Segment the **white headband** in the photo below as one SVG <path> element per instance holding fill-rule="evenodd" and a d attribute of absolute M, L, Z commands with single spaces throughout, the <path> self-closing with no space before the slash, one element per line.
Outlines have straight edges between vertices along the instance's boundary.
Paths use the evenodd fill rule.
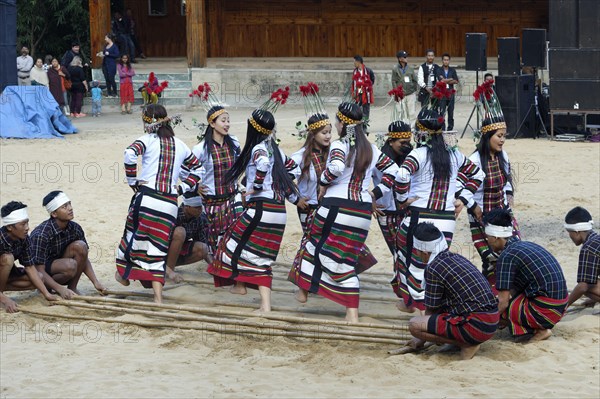
<path fill-rule="evenodd" d="M 583 231 L 588 231 L 593 229 L 594 224 L 593 220 L 591 220 L 587 222 L 582 222 L 573 224 L 569 224 L 565 223 L 563 227 L 567 230 L 578 232 Z"/>
<path fill-rule="evenodd" d="M 55 211 L 62 206 L 68 202 L 70 202 L 70 200 L 67 195 L 63 192 L 60 192 L 58 195 L 45 206 L 47 211 L 49 214 Z"/>
<path fill-rule="evenodd" d="M 445 242 L 445 238 L 442 236 L 437 239 L 433 241 L 422 241 L 416 238 L 413 238 L 413 247 L 418 250 L 425 252 L 429 252 L 431 253 L 435 252 L 442 243 L 442 241 Z"/>
<path fill-rule="evenodd" d="M 511 226 L 499 226 L 491 224 L 487 224 L 485 227 L 485 233 L 486 235 L 500 238 L 507 238 L 512 236 L 513 234 L 513 227 Z"/>
<path fill-rule="evenodd" d="M 187 206 L 196 207 L 200 207 L 203 205 L 202 198 L 201 196 L 196 196 L 190 197 L 188 198 L 184 196 L 183 200 L 183 204 Z"/>
<path fill-rule="evenodd" d="M 27 207 L 19 209 L 13 211 L 9 214 L 1 219 L 2 221 L 2 225 L 5 226 L 12 225 L 23 221 L 29 219 L 27 211 Z"/>

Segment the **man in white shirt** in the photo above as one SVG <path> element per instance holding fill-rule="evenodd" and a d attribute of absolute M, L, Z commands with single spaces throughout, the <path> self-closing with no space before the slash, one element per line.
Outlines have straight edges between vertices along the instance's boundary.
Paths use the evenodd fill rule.
<path fill-rule="evenodd" d="M 21 56 L 17 57 L 17 63 L 18 85 L 21 86 L 27 86 L 31 85 L 30 76 L 30 72 L 33 67 L 34 62 L 31 56 L 29 56 L 29 51 L 27 47 L 23 46 L 21 50 Z"/>
<path fill-rule="evenodd" d="M 428 49 L 426 52 L 426 62 L 422 64 L 419 68 L 417 76 L 417 80 L 420 90 L 418 95 L 418 99 L 422 106 L 428 101 L 432 91 L 433 86 L 435 85 L 436 77 L 438 75 L 437 71 L 440 67 L 434 63 L 435 53 L 433 49 Z"/>

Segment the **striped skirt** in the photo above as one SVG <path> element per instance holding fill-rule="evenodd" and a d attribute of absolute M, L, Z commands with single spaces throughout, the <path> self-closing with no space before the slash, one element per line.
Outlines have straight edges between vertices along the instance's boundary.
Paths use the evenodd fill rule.
<path fill-rule="evenodd" d="M 564 313 L 568 299 L 568 296 L 560 300 L 539 296 L 531 298 L 526 297 L 522 292 L 521 294 L 512 299 L 507 310 L 502 316 L 509 321 L 509 327 L 513 336 L 516 336 L 534 333 L 534 330 L 545 329 L 552 329 L 561 319 Z"/>
<path fill-rule="evenodd" d="M 208 227 L 207 231 L 208 235 L 208 244 L 211 254 L 215 255 L 218 244 L 226 232 L 236 221 L 242 213 L 243 209 L 241 200 L 241 196 L 239 193 L 228 198 L 219 199 L 207 198 L 204 201 L 205 212 L 208 220 Z"/>
<path fill-rule="evenodd" d="M 139 280 L 145 288 L 151 288 L 153 280 L 164 284 L 166 259 L 170 241 L 170 236 L 175 226 L 178 211 L 177 196 L 161 193 L 142 187 L 133 197 L 129 209 L 124 232 L 118 248 L 116 263 L 117 270 L 124 279 Z"/>
<path fill-rule="evenodd" d="M 477 220 L 474 217 L 471 213 L 468 213 L 469 223 L 472 240 L 476 250 L 478 253 L 482 261 L 482 272 L 492 287 L 494 294 L 497 295 L 497 292 L 495 288 L 495 264 L 499 255 L 492 251 L 489 247 L 484 230 L 484 226 Z M 513 236 L 521 237 L 518 224 L 513 213 L 509 208 L 512 217 L 513 231 Z"/>
<path fill-rule="evenodd" d="M 318 208 L 310 230 L 303 245 L 298 252 L 293 267 L 288 276 L 289 280 L 302 289 L 325 297 L 348 308 L 358 308 L 360 287 L 356 269 L 359 263 L 359 256 L 365 249 L 364 243 L 367 237 L 371 220 L 371 207 L 369 203 L 368 209 L 360 209 L 330 205 L 323 205 Z"/>
<path fill-rule="evenodd" d="M 497 329 L 499 320 L 499 314 L 496 310 L 495 312 L 476 312 L 472 313 L 467 316 L 457 316 L 447 313 L 435 314 L 431 315 L 428 321 L 427 331 L 434 335 L 448 338 L 465 344 L 476 345 L 480 344 L 492 338 Z"/>
<path fill-rule="evenodd" d="M 237 281 L 246 283 L 248 287 L 253 288 L 260 286 L 272 287 L 272 275 L 271 264 L 276 260 L 280 247 L 286 223 L 286 211 L 285 204 L 268 201 L 255 201 L 249 203 L 246 209 L 233 225 L 227 231 L 219 244 L 213 261 L 209 266 L 207 271 L 214 276 L 215 287 L 221 286 L 232 285 Z"/>
<path fill-rule="evenodd" d="M 455 219 L 453 211 L 431 211 L 420 208 L 410 208 L 409 212 L 403 220 L 397 235 L 396 256 L 394 268 L 395 275 L 391 282 L 392 288 L 398 297 L 402 298 L 405 304 L 410 307 L 415 307 L 424 311 L 424 290 L 422 287 L 422 282 L 424 278 L 424 270 L 426 265 L 415 252 L 413 248 L 413 232 L 417 225 L 422 222 L 426 222 L 434 224 L 444 235 L 450 248 L 455 227 Z"/>
<path fill-rule="evenodd" d="M 381 231 L 385 241 L 393 257 L 395 257 L 397 249 L 396 246 L 396 238 L 398 233 L 398 229 L 404 217 L 404 212 L 388 212 L 390 213 L 384 211 L 385 216 L 376 217 Z"/>
<path fill-rule="evenodd" d="M 299 208 L 297 208 L 299 219 L 302 227 L 303 233 L 304 233 L 308 232 L 314 218 L 318 205 L 309 205 L 309 208 L 306 210 L 302 210 Z"/>

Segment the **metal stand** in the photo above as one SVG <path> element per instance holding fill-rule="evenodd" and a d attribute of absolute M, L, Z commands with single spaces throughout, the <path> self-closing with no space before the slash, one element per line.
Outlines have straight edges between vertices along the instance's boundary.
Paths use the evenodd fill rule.
<path fill-rule="evenodd" d="M 472 110 L 470 115 L 464 128 L 460 138 L 462 139 L 467 129 L 467 127 L 470 127 L 473 132 L 479 131 L 480 127 L 479 113 L 476 113 L 476 129 L 473 128 L 470 124 L 472 117 L 475 112 L 477 108 L 477 104 L 475 103 Z M 479 71 L 476 71 L 476 87 L 479 87 Z"/>
<path fill-rule="evenodd" d="M 538 77 L 537 73 L 537 69 L 538 68 L 534 67 L 534 88 L 535 94 L 534 99 L 534 103 L 530 105 L 528 111 L 521 122 L 516 131 L 513 139 L 517 138 L 523 125 L 527 119 L 533 108 L 538 120 L 540 121 L 545 137 L 548 137 L 548 133 L 542 117 L 539 111 L 538 101 L 537 78 Z M 536 139 L 539 132 L 535 131 Z"/>

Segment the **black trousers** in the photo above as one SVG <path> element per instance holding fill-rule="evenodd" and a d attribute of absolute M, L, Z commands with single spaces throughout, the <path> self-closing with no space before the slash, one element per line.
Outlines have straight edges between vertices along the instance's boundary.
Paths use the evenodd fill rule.
<path fill-rule="evenodd" d="M 115 75 L 113 75 L 109 74 L 107 68 L 103 65 L 102 69 L 105 79 L 107 87 L 107 95 L 110 96 L 114 95 L 115 97 L 117 94 L 117 89 L 115 79 Z"/>
<path fill-rule="evenodd" d="M 450 99 L 443 99 L 442 101 L 442 105 L 441 110 L 445 110 L 446 118 L 445 118 L 447 123 L 444 125 L 447 126 L 446 130 L 453 130 L 454 128 L 454 114 L 455 100 L 455 96 L 454 93 Z"/>

